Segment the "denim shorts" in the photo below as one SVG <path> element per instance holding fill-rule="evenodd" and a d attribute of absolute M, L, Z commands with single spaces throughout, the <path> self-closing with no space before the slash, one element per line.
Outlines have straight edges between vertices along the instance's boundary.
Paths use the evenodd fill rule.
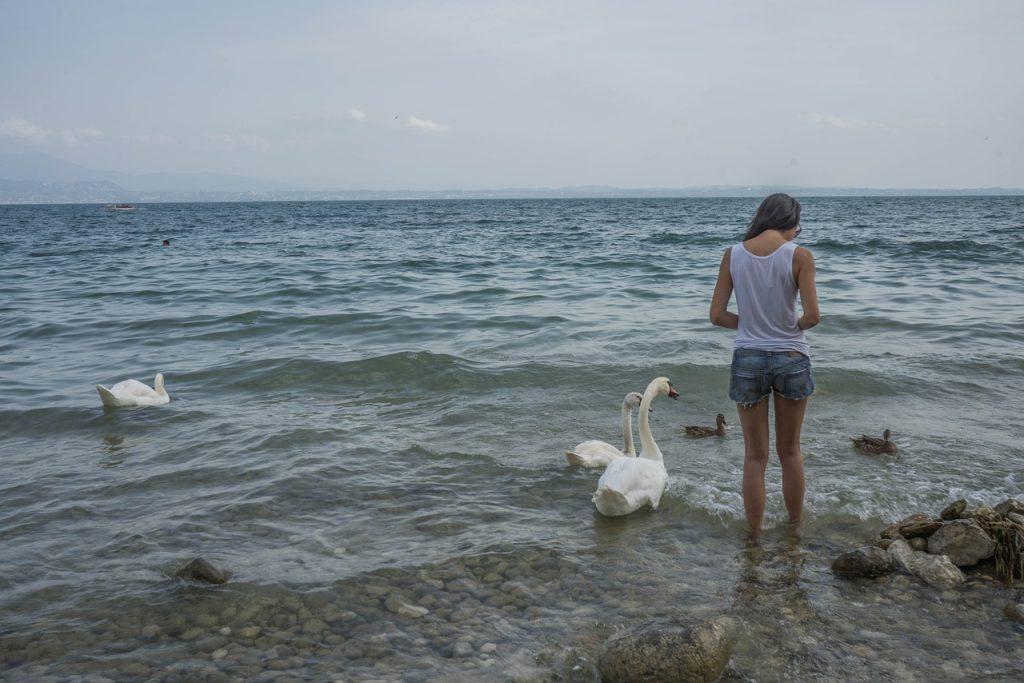
<path fill-rule="evenodd" d="M 795 351 L 767 351 L 741 348 L 735 350 L 732 361 L 729 394 L 730 399 L 742 405 L 753 405 L 769 395 L 773 391 L 784 398 L 794 400 L 805 399 L 814 393 L 815 385 L 811 371 L 810 357 Z"/>

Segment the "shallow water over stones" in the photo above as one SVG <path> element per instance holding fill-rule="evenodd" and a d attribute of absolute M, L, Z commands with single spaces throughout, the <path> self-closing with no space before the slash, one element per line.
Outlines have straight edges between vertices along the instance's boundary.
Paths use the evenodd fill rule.
<path fill-rule="evenodd" d="M 1002 608 L 1015 592 L 978 573 L 959 589 L 936 590 L 902 574 L 847 581 L 832 578 L 826 559 L 833 544 L 803 543 L 781 532 L 713 562 L 659 567 L 639 554 L 594 553 L 570 557 L 550 549 L 531 547 L 502 548 L 414 569 L 384 569 L 325 585 L 262 586 L 239 581 L 215 588 L 164 581 L 150 596 L 117 601 L 117 610 L 98 620 L 89 616 L 105 611 L 97 604 L 83 614 L 55 614 L 34 633 L 0 637 L 0 662 L 9 680 L 94 674 L 117 680 L 438 680 L 453 676 L 483 680 L 598 680 L 596 665 L 605 640 L 619 629 L 652 618 L 700 618 L 726 614 L 737 620 L 739 634 L 724 680 L 781 680 L 795 677 L 861 679 L 883 676 L 909 680 L 971 676 L 1020 677 L 1024 672 L 1020 650 L 1024 629 L 1002 616 Z"/>

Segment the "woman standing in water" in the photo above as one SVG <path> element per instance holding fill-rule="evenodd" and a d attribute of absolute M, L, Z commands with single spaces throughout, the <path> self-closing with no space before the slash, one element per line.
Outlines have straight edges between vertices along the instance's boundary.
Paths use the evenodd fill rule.
<path fill-rule="evenodd" d="M 774 392 L 776 448 L 782 467 L 783 495 L 791 524 L 800 524 L 805 486 L 799 437 L 808 401 L 814 390 L 808 343 L 803 332 L 820 322 L 815 280 L 815 265 L 811 252 L 793 242 L 800 232 L 800 204 L 790 196 L 780 193 L 766 197 L 758 208 L 742 241 L 724 253 L 710 308 L 710 320 L 715 325 L 737 330 L 732 361 L 729 397 L 736 402 L 745 445 L 743 496 L 746 518 L 752 533 L 760 533 L 765 505 L 764 477 L 769 455 L 768 396 Z M 726 310 L 735 289 L 738 314 Z M 795 303 L 799 292 L 804 315 L 797 317 Z"/>

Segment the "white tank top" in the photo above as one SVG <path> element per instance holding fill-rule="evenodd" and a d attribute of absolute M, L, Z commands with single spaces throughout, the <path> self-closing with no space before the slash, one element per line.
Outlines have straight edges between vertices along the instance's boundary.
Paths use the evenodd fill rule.
<path fill-rule="evenodd" d="M 774 252 L 766 256 L 758 256 L 751 253 L 740 243 L 732 247 L 730 257 L 730 271 L 736 296 L 739 321 L 734 347 L 774 351 L 797 351 L 809 356 L 809 346 L 804 333 L 797 325 L 796 302 L 798 290 L 793 273 L 793 258 L 797 245 L 791 241 L 783 244 Z"/>

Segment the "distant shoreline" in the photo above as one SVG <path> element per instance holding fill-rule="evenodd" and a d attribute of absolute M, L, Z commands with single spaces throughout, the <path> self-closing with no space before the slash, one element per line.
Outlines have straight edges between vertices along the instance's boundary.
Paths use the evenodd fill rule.
<path fill-rule="evenodd" d="M 158 204 L 210 203 L 358 202 L 375 201 L 469 201 L 492 200 L 584 200 L 745 199 L 762 197 L 773 192 L 782 191 L 804 198 L 948 198 L 993 197 L 1024 197 L 1024 189 L 988 188 L 966 189 L 903 189 L 770 187 L 627 190 L 612 188 L 591 191 L 563 188 L 548 190 L 443 191 L 331 191 L 239 193 L 229 192 L 120 194 L 116 196 L 49 197 L 36 195 L 22 198 L 0 198 L 0 206 L 57 205 L 102 205 L 114 203 Z"/>

